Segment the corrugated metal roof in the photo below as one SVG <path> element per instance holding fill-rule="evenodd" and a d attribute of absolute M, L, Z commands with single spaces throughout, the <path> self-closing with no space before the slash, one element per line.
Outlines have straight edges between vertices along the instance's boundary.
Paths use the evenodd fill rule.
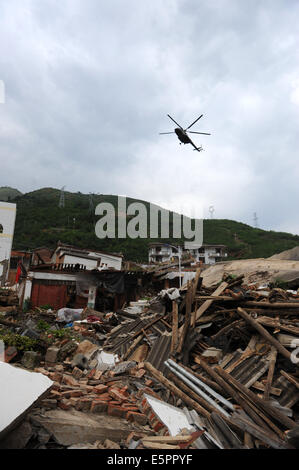
<path fill-rule="evenodd" d="M 162 373 L 166 373 L 167 369 L 168 368 L 164 365 L 164 361 L 168 359 L 170 355 L 171 345 L 171 337 L 172 337 L 171 333 L 165 332 L 158 338 L 156 340 L 152 347 L 150 352 L 147 358 L 147 362 L 149 362 L 157 369 Z"/>

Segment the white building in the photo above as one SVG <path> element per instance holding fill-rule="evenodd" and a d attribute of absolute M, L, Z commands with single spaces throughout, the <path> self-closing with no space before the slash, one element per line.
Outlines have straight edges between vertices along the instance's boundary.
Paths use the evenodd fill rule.
<path fill-rule="evenodd" d="M 14 233 L 16 213 L 16 204 L 4 202 L 0 201 L 0 286 L 5 284 L 8 275 L 9 267 L 9 261 L 10 259 Z"/>
<path fill-rule="evenodd" d="M 98 269 L 110 269 L 121 270 L 122 266 L 122 260 L 123 256 L 121 255 L 83 249 L 60 243 L 58 245 L 52 256 L 52 263 L 59 264 L 67 264 L 74 265 L 78 264 L 82 266 L 85 266 L 87 270 Z"/>
<path fill-rule="evenodd" d="M 204 264 L 213 264 L 217 262 L 222 261 L 227 257 L 227 253 L 225 250 L 225 245 L 218 245 L 204 244 L 198 247 L 191 249 L 187 249 L 185 246 L 177 245 L 172 246 L 172 245 L 160 243 L 152 243 L 149 247 L 149 263 L 166 262 L 177 256 L 180 251 L 182 255 L 190 253 L 196 263 L 202 262 Z"/>

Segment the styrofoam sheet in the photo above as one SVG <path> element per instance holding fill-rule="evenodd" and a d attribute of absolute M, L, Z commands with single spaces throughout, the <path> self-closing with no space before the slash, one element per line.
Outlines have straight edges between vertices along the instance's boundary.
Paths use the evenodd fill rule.
<path fill-rule="evenodd" d="M 53 382 L 49 378 L 42 374 L 28 371 L 0 361 L 0 434 L 31 406 L 42 395 L 52 386 Z"/>

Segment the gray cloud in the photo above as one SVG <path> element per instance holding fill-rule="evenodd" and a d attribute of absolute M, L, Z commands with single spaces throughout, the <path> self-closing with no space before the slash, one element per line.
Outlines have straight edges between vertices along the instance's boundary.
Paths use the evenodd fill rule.
<path fill-rule="evenodd" d="M 298 19 L 299 5 L 296 0 L 271 0 L 243 2 L 236 0 L 169 0 L 146 2 L 114 0 L 110 2 L 71 0 L 60 2 L 52 0 L 12 0 L 1 3 L 0 40 L 6 53 L 0 56 L 1 78 L 6 84 L 6 104 L 0 104 L 0 149 L 2 158 L 0 184 L 14 186 L 26 192 L 44 186 L 60 187 L 66 184 L 67 190 L 119 194 L 146 199 L 176 210 L 202 211 L 207 218 L 210 204 L 215 205 L 215 217 L 230 218 L 252 224 L 254 211 L 258 214 L 261 228 L 299 232 L 299 224 L 294 207 L 298 199 L 298 166 L 297 162 L 299 107 Z M 199 154 L 187 146 L 179 146 L 175 136 L 158 136 L 159 132 L 174 129 L 167 112 L 183 125 L 189 125 L 199 114 L 204 113 L 204 117 L 193 129 L 213 132 L 211 137 L 194 136 L 194 142 L 203 145 L 206 151 Z"/>

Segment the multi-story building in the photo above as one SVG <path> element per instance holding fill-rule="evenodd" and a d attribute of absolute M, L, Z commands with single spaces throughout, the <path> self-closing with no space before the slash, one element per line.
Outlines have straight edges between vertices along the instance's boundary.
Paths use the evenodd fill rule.
<path fill-rule="evenodd" d="M 194 259 L 194 261 L 198 263 L 201 262 L 204 264 L 214 264 L 217 262 L 222 261 L 228 256 L 226 250 L 226 245 L 220 245 L 204 244 L 198 247 L 191 248 L 193 249 L 186 248 L 185 244 L 183 245 L 171 245 L 163 243 L 151 243 L 149 247 L 149 263 L 153 263 L 164 262 L 170 261 L 173 257 L 177 257 L 179 255 L 190 254 Z"/>

